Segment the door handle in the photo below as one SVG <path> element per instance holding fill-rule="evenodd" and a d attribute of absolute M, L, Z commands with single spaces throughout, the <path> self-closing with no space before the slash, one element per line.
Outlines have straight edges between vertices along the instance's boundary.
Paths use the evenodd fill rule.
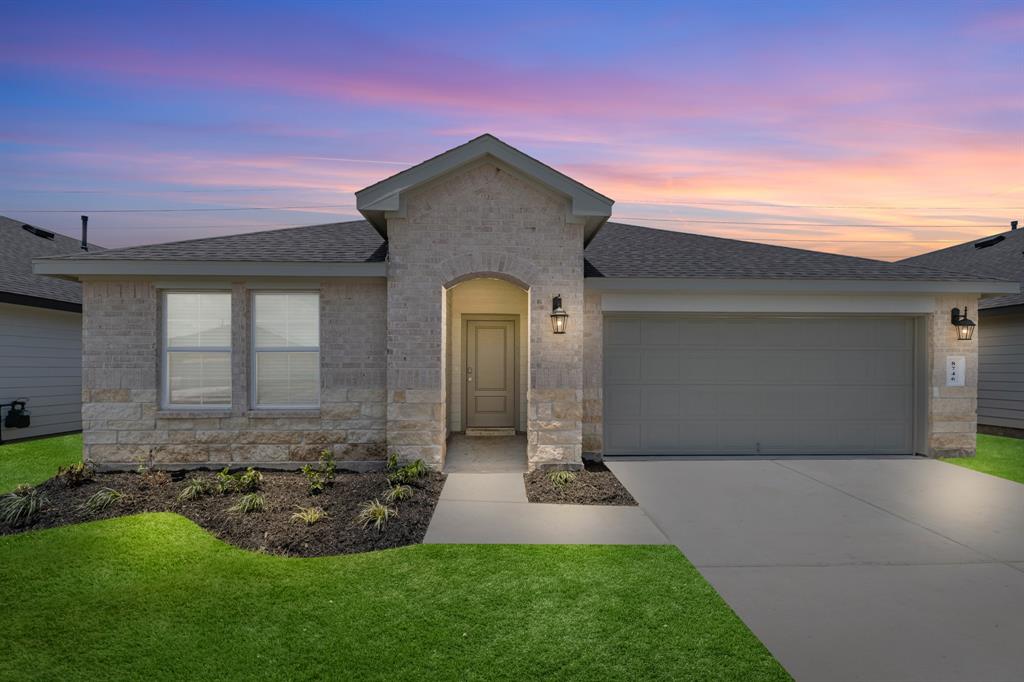
<path fill-rule="evenodd" d="M 467 370 L 467 381 L 472 381 L 473 370 L 472 367 L 468 367 Z"/>

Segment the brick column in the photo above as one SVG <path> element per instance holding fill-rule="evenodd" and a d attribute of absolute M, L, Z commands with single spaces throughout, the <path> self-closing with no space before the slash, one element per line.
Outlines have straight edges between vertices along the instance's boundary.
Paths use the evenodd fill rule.
<path fill-rule="evenodd" d="M 976 448 L 978 364 L 978 338 L 984 331 L 979 324 L 971 341 L 958 341 L 955 327 L 951 324 L 950 312 L 955 306 L 963 311 L 965 305 L 969 306 L 969 317 L 978 323 L 977 296 L 940 296 L 936 300 L 936 310 L 929 316 L 926 342 L 929 372 L 929 387 L 927 405 L 927 454 L 934 457 L 973 456 Z M 964 356 L 966 363 L 965 385 L 961 387 L 946 386 L 947 356 Z"/>

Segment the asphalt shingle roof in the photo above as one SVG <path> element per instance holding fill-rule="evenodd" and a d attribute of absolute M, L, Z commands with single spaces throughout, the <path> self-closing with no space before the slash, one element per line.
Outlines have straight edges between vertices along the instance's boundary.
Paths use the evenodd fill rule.
<path fill-rule="evenodd" d="M 1018 229 L 997 234 L 905 259 L 899 263 L 918 265 L 959 272 L 968 272 L 986 276 L 1012 280 L 1024 283 L 1024 230 Z M 1024 293 L 984 298 L 978 306 L 983 309 L 1020 305 L 1024 305 Z M 975 244 L 983 243 L 999 237 L 1004 239 L 983 248 L 976 248 Z"/>
<path fill-rule="evenodd" d="M 585 275 L 589 277 L 634 277 L 792 279 L 902 280 L 935 281 L 983 281 L 991 278 L 970 274 L 946 272 L 929 268 L 764 244 L 608 222 L 585 250 Z"/>
<path fill-rule="evenodd" d="M 893 263 L 617 223 L 608 222 L 585 249 L 585 273 L 586 277 L 809 279 L 955 281 L 986 281 L 993 278 L 969 273 L 949 272 L 921 266 Z M 108 250 L 86 254 L 78 252 L 64 258 L 96 260 L 165 261 L 251 261 L 360 263 L 386 261 L 387 244 L 367 221 L 361 220 Z"/>
<path fill-rule="evenodd" d="M 19 295 L 75 304 L 81 304 L 80 284 L 32 273 L 32 262 L 34 258 L 72 254 L 84 254 L 80 247 L 80 240 L 55 233 L 52 240 L 37 235 L 23 228 L 24 222 L 0 216 L 0 293 Z M 90 249 L 96 250 L 101 248 L 90 243 Z"/>
<path fill-rule="evenodd" d="M 111 249 L 86 255 L 79 253 L 66 258 L 97 260 L 170 261 L 328 262 L 341 263 L 380 262 L 386 260 L 387 248 L 385 242 L 367 221 L 360 220 L 272 230 L 141 246 Z"/>

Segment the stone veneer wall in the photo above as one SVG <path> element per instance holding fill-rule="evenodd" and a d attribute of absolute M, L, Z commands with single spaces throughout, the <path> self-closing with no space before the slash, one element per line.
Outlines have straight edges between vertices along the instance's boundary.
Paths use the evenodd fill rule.
<path fill-rule="evenodd" d="M 584 302 L 583 419 L 582 429 L 583 453 L 600 456 L 603 452 L 603 314 L 601 304 L 601 294 L 587 291 Z"/>
<path fill-rule="evenodd" d="M 950 319 L 950 310 L 956 306 L 962 310 L 966 304 L 972 313 L 971 318 L 978 322 L 977 296 L 937 296 L 935 312 L 928 318 L 926 326 L 926 351 L 930 382 L 927 403 L 927 455 L 935 457 L 962 456 L 973 456 L 976 451 L 978 364 L 978 339 L 985 329 L 979 324 L 971 341 L 959 341 Z M 965 387 L 946 387 L 946 355 L 963 355 L 966 362 Z"/>
<path fill-rule="evenodd" d="M 251 290 L 243 283 L 232 283 L 232 409 L 219 411 L 160 410 L 160 292 L 152 282 L 140 279 L 83 282 L 83 431 L 86 459 L 104 468 L 127 468 L 144 459 L 165 467 L 259 464 L 285 467 L 317 458 L 328 447 L 339 461 L 361 462 L 385 458 L 385 321 L 386 285 L 383 279 L 337 279 L 310 282 L 310 289 L 321 289 L 321 406 L 319 410 L 253 412 L 249 408 L 250 329 L 249 306 Z"/>
<path fill-rule="evenodd" d="M 475 276 L 499 276 L 528 289 L 530 309 L 528 411 L 528 458 L 530 466 L 580 466 L 582 451 L 583 225 L 570 220 L 568 200 L 492 161 L 475 163 L 404 196 L 404 214 L 388 217 L 389 255 L 388 304 L 388 407 L 387 436 L 389 449 L 405 459 L 421 458 L 433 467 L 442 467 L 445 453 L 446 385 L 443 351 L 445 322 L 442 302 L 446 287 Z M 567 334 L 555 336 L 550 329 L 551 297 L 560 294 L 571 317 Z"/>

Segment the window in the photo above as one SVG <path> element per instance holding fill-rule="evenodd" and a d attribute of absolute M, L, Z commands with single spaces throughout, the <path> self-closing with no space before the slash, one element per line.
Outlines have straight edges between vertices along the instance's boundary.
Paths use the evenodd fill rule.
<path fill-rule="evenodd" d="M 319 365 L 319 297 L 317 293 L 255 293 L 254 298 L 254 332 L 253 336 L 254 360 L 254 403 L 256 407 L 285 408 L 319 407 L 320 394 Z"/>
<path fill-rule="evenodd" d="M 167 292 L 164 297 L 164 405 L 168 407 L 189 407 L 200 408 L 213 407 L 228 408 L 231 403 L 231 294 L 226 292 Z"/>

